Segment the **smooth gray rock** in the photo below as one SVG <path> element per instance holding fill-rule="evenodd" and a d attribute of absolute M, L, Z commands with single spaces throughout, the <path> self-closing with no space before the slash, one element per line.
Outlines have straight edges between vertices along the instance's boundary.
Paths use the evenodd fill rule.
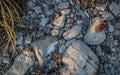
<path fill-rule="evenodd" d="M 56 26 L 60 27 L 64 27 L 65 19 L 65 15 L 63 15 L 54 20 L 53 24 Z"/>
<path fill-rule="evenodd" d="M 67 74 L 72 73 L 74 74 L 72 75 L 88 75 L 86 74 L 91 75 L 95 75 L 97 71 L 99 62 L 99 59 L 98 58 L 88 46 L 83 42 L 79 40 L 76 41 L 71 44 L 73 45 L 71 45 L 67 48 L 66 53 L 63 58 L 63 62 L 67 65 L 69 65 L 64 67 L 67 69 L 62 72 L 64 73 L 69 73 Z"/>
<path fill-rule="evenodd" d="M 34 54 L 31 52 L 26 50 L 23 52 L 24 53 L 20 55 L 16 57 L 16 58 L 13 65 L 12 66 L 8 71 L 7 69 L 7 72 L 3 75 L 24 75 L 27 70 L 34 64 L 35 59 L 34 58 Z"/>
<path fill-rule="evenodd" d="M 35 10 L 36 14 L 42 13 L 42 10 L 40 6 L 35 6 L 33 9 Z"/>
<path fill-rule="evenodd" d="M 68 40 L 71 39 L 75 38 L 75 37 L 81 33 L 81 28 L 82 30 L 81 25 L 76 25 L 78 26 L 74 26 L 73 28 L 68 31 L 66 31 L 63 35 L 64 39 Z"/>
<path fill-rule="evenodd" d="M 106 39 L 106 35 L 104 31 L 96 33 L 95 31 L 95 27 L 98 25 L 101 20 L 101 18 L 97 17 L 98 18 L 94 18 L 92 21 L 94 22 L 89 26 L 89 29 L 88 29 L 86 34 L 83 38 L 86 43 L 90 45 L 95 45 L 100 44 Z"/>

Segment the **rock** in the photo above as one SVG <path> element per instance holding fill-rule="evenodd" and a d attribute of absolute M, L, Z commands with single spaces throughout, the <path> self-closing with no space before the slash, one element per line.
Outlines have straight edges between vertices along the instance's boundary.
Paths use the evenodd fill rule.
<path fill-rule="evenodd" d="M 69 9 L 65 9 L 61 11 L 61 14 L 66 15 L 67 15 L 72 11 Z"/>
<path fill-rule="evenodd" d="M 120 12 L 120 6 L 119 6 L 113 1 L 110 7 L 109 7 L 113 14 L 117 17 Z"/>
<path fill-rule="evenodd" d="M 69 2 L 61 2 L 60 4 L 59 2 L 58 8 L 61 9 L 67 9 L 69 6 Z"/>
<path fill-rule="evenodd" d="M 80 15 L 82 18 L 83 19 L 87 18 L 87 15 L 82 11 L 84 10 L 79 10 Z"/>
<path fill-rule="evenodd" d="M 40 24 L 40 25 L 44 27 L 47 23 L 48 22 L 48 18 L 42 18 Z"/>
<path fill-rule="evenodd" d="M 108 22 L 108 30 L 109 32 L 113 32 L 114 30 L 113 24 L 112 26 L 111 23 Z"/>
<path fill-rule="evenodd" d="M 25 39 L 25 43 L 28 44 L 30 44 L 32 40 L 32 39 L 31 35 L 27 35 Z"/>
<path fill-rule="evenodd" d="M 53 29 L 51 32 L 52 36 L 55 37 L 59 35 L 59 31 L 57 29 Z"/>
<path fill-rule="evenodd" d="M 59 50 L 59 53 L 62 54 L 64 53 L 66 49 L 65 45 L 62 45 Z"/>
<path fill-rule="evenodd" d="M 98 56 L 102 56 L 103 54 L 102 50 L 100 46 L 97 46 L 96 51 L 96 55 Z"/>
<path fill-rule="evenodd" d="M 32 43 L 33 48 L 36 49 L 37 52 L 35 52 L 39 54 L 42 59 L 42 62 L 44 58 L 47 58 L 45 57 L 49 54 L 46 54 L 52 51 L 54 51 L 54 50 L 56 46 L 55 47 L 53 46 L 57 44 L 56 38 L 49 36 L 45 36 L 43 39 L 37 40 L 33 42 Z M 38 48 L 39 51 L 37 51 Z M 38 53 L 38 52 L 39 52 L 40 53 Z M 40 65 L 41 65 L 41 64 L 40 63 Z"/>
<path fill-rule="evenodd" d="M 42 13 L 42 10 L 40 6 L 35 6 L 33 9 L 35 10 L 36 14 Z"/>
<path fill-rule="evenodd" d="M 23 44 L 23 34 L 21 33 L 19 33 L 17 37 L 16 45 L 20 45 Z"/>
<path fill-rule="evenodd" d="M 53 24 L 56 26 L 60 27 L 64 27 L 65 19 L 65 15 L 63 15 L 54 20 Z"/>
<path fill-rule="evenodd" d="M 76 25 L 78 26 L 74 26 L 73 28 L 68 31 L 66 31 L 63 35 L 64 39 L 68 40 L 71 39 L 75 38 L 75 37 L 81 33 L 81 28 L 82 30 L 81 25 Z"/>
<path fill-rule="evenodd" d="M 22 54 L 21 54 L 17 57 L 16 58 L 12 67 L 8 70 L 7 70 L 6 74 L 3 75 L 24 75 L 27 70 L 33 65 L 35 58 L 34 60 L 34 56 L 33 52 L 31 52 L 26 50 L 22 52 L 24 53 Z"/>
<path fill-rule="evenodd" d="M 92 21 L 94 22 L 89 26 L 89 29 L 88 29 L 86 34 L 83 38 L 86 43 L 90 45 L 95 45 L 100 44 L 106 39 L 106 35 L 104 31 L 104 29 L 105 31 L 107 27 L 106 26 L 103 28 L 104 27 L 100 28 L 102 26 L 101 22 L 101 18 L 97 17 L 98 18 L 94 18 Z M 100 27 L 99 28 L 99 26 L 100 26 Z"/>
<path fill-rule="evenodd" d="M 76 39 L 70 39 L 72 40 L 68 40 L 65 44 L 66 47 L 70 46 Z"/>
<path fill-rule="evenodd" d="M 76 41 L 71 44 L 73 45 L 71 45 L 67 48 L 66 53 L 63 58 L 63 62 L 67 65 L 69 66 L 64 67 L 67 69 L 62 72 L 65 73 L 67 72 L 68 73 L 73 73 L 73 75 L 87 75 L 87 74 L 91 75 L 95 75 L 96 74 L 99 62 L 99 59 L 98 58 L 88 46 L 83 42 L 79 40 Z"/>
<path fill-rule="evenodd" d="M 21 46 L 18 46 L 18 49 L 23 50 L 23 45 L 19 45 Z"/>
<path fill-rule="evenodd" d="M 105 11 L 106 10 L 106 6 L 104 5 L 97 5 L 96 8 L 101 11 Z"/>
<path fill-rule="evenodd" d="M 59 43 L 63 45 L 65 42 L 65 40 L 64 39 L 60 39 L 59 42 Z"/>
<path fill-rule="evenodd" d="M 48 9 L 46 12 L 47 17 L 48 16 L 52 15 L 55 11 L 52 9 Z"/>

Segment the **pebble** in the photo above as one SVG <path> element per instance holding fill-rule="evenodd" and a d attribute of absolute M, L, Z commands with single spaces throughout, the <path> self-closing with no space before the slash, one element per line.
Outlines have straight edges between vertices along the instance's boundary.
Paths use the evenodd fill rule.
<path fill-rule="evenodd" d="M 56 26 L 60 27 L 64 27 L 65 21 L 65 15 L 63 15 L 54 20 L 53 24 Z"/>
<path fill-rule="evenodd" d="M 63 36 L 65 40 L 69 40 L 75 38 L 76 38 L 77 35 L 81 34 L 81 29 L 82 31 L 81 25 L 76 25 L 78 26 L 75 26 L 71 29 L 67 31 L 64 33 L 63 32 Z"/>
<path fill-rule="evenodd" d="M 97 46 L 96 51 L 97 56 L 102 56 L 103 54 L 102 50 L 100 46 Z"/>
<path fill-rule="evenodd" d="M 51 32 L 52 36 L 55 37 L 59 35 L 59 31 L 57 29 L 53 29 Z"/>
<path fill-rule="evenodd" d="M 42 10 L 40 6 L 35 6 L 33 9 L 35 10 L 36 14 L 42 13 Z"/>
<path fill-rule="evenodd" d="M 42 18 L 40 24 L 41 26 L 45 27 L 48 21 L 48 18 Z"/>
<path fill-rule="evenodd" d="M 63 45 L 64 43 L 65 45 L 65 40 L 64 39 L 60 39 L 59 42 L 59 43 Z"/>
<path fill-rule="evenodd" d="M 48 16 L 52 15 L 55 11 L 52 9 L 48 9 L 46 12 L 47 17 Z"/>
<path fill-rule="evenodd" d="M 31 35 L 27 35 L 25 39 L 25 43 L 28 44 L 30 44 L 32 40 L 32 39 Z"/>
<path fill-rule="evenodd" d="M 101 11 L 105 11 L 106 10 L 106 6 L 104 5 L 97 5 L 96 8 Z"/>
<path fill-rule="evenodd" d="M 59 3 L 58 6 L 59 9 L 67 9 L 69 6 L 69 2 L 61 2 L 63 3 Z"/>
<path fill-rule="evenodd" d="M 61 11 L 61 14 L 66 15 L 67 15 L 72 11 L 69 9 L 65 9 Z"/>
<path fill-rule="evenodd" d="M 76 39 L 70 39 L 72 40 L 68 40 L 65 44 L 66 47 L 70 46 Z"/>
<path fill-rule="evenodd" d="M 62 54 L 64 53 L 66 49 L 65 45 L 62 45 L 59 50 L 59 53 Z"/>

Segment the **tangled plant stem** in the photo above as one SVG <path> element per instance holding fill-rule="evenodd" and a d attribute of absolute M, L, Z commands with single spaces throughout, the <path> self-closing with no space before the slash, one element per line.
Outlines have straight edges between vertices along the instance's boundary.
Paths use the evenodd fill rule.
<path fill-rule="evenodd" d="M 1 16 L 0 19 L 0 34 L 1 36 L 0 41 L 1 39 L 0 43 L 0 50 L 2 50 L 2 53 L 3 55 L 6 54 L 9 49 L 12 49 L 12 55 L 13 57 L 16 51 L 16 32 L 15 34 L 16 25 L 23 25 L 23 23 L 22 18 L 21 18 L 19 13 L 17 9 L 20 9 L 19 5 L 13 0 L 0 0 L 0 11 L 1 9 L 0 16 Z M 2 40 L 4 42 L 1 43 Z"/>

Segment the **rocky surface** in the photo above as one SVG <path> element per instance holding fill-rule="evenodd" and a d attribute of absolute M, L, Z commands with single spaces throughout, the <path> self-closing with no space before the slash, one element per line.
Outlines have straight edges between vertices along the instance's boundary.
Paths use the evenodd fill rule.
<path fill-rule="evenodd" d="M 114 1 L 110 1 L 110 3 L 106 4 L 105 3 L 106 0 L 104 0 L 94 5 L 94 3 L 92 8 L 90 8 L 90 6 L 85 3 L 80 4 L 78 4 L 82 2 L 78 2 L 74 0 L 57 0 L 53 1 L 49 0 L 28 0 L 27 3 L 27 9 L 25 9 L 25 15 L 24 13 L 23 18 L 28 24 L 28 29 L 25 29 L 25 31 L 18 31 L 17 34 L 17 41 L 16 43 L 17 51 L 14 57 L 11 57 L 9 51 L 6 56 L 1 56 L 1 53 L 0 56 L 0 75 L 4 75 L 8 73 L 12 75 L 61 75 L 113 75 L 120 75 L 120 46 L 119 48 L 120 42 L 120 26 L 119 15 L 120 1 L 116 0 Z M 30 55 L 29 57 L 29 52 L 31 55 L 31 51 L 33 51 L 33 57 Z M 119 9 L 114 9 L 114 8 L 118 8 Z M 29 51 L 24 51 L 24 50 L 28 50 Z M 20 65 L 22 66 L 17 66 Z"/>

